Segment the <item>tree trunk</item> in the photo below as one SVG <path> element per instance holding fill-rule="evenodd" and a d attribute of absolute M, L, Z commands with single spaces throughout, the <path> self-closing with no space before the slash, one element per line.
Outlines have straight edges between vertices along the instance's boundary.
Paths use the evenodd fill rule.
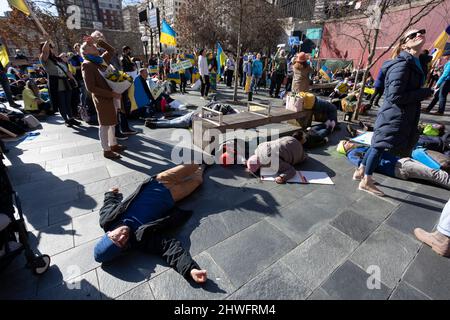
<path fill-rule="evenodd" d="M 238 101 L 237 97 L 238 83 L 237 78 L 238 80 L 239 73 L 239 69 L 238 67 L 240 62 L 241 44 L 241 31 L 242 25 L 243 7 L 243 3 L 242 5 L 243 0 L 239 0 L 239 25 L 238 29 L 237 50 L 237 54 L 235 64 L 234 81 L 234 88 L 233 101 L 236 102 Z"/>
<path fill-rule="evenodd" d="M 379 29 L 376 29 L 372 46 L 369 47 L 369 56 L 367 60 L 366 69 L 363 76 L 362 86 L 361 86 L 359 94 L 358 101 L 356 105 L 356 109 L 354 111 L 353 118 L 354 120 L 358 120 L 360 105 L 361 107 L 362 100 L 364 95 L 364 91 L 366 86 L 366 82 L 370 68 L 373 66 L 372 61 L 375 55 L 376 49 L 379 33 Z"/>

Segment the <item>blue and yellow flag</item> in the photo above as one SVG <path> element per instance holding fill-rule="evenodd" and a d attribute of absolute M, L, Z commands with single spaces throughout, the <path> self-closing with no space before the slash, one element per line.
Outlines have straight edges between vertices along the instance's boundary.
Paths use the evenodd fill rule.
<path fill-rule="evenodd" d="M 163 20 L 162 23 L 161 33 L 160 38 L 160 42 L 161 44 L 165 44 L 169 46 L 176 46 L 176 34 L 175 32 L 165 20 Z"/>
<path fill-rule="evenodd" d="M 330 70 L 324 65 L 323 65 L 319 72 L 327 81 L 331 81 L 331 79 L 332 75 Z"/>
<path fill-rule="evenodd" d="M 219 75 L 222 75 L 223 73 L 222 66 L 225 65 L 227 58 L 227 57 L 223 51 L 223 50 L 219 42 L 217 44 L 217 59 L 218 69 L 217 71 Z"/>
<path fill-rule="evenodd" d="M 5 67 L 9 64 L 9 58 L 8 53 L 6 49 L 6 46 L 0 43 L 0 62 L 4 68 Z"/>
<path fill-rule="evenodd" d="M 433 63 L 443 56 L 448 39 L 449 41 L 450 29 L 450 24 L 446 29 L 446 30 L 441 33 L 434 43 L 433 46 L 431 53 L 433 57 L 432 63 Z"/>
<path fill-rule="evenodd" d="M 13 8 L 15 8 L 20 11 L 24 13 L 26 15 L 30 15 L 30 10 L 28 6 L 25 2 L 25 0 L 8 0 L 9 5 Z"/>

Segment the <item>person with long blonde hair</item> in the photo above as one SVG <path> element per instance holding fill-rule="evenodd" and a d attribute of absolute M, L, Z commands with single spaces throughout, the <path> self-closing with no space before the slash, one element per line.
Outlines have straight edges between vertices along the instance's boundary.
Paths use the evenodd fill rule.
<path fill-rule="evenodd" d="M 421 102 L 433 94 L 431 89 L 422 87 L 425 83 L 425 77 L 419 60 L 419 56 L 425 43 L 425 30 L 409 30 L 400 39 L 393 52 L 392 60 L 385 62 L 382 67 L 383 72 L 386 76 L 385 81 L 385 98 L 382 106 L 379 111 L 375 124 L 374 133 L 371 145 L 360 166 L 353 175 L 353 180 L 360 180 L 359 189 L 378 196 L 384 196 L 383 192 L 376 187 L 372 175 L 378 164 L 382 153 L 386 150 L 390 150 L 403 157 L 409 157 L 418 140 L 419 136 L 418 126 L 421 108 Z"/>

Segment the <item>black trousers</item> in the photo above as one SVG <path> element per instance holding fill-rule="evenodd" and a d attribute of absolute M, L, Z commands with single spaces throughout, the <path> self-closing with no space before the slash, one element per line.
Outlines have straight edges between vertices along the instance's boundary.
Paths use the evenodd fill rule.
<path fill-rule="evenodd" d="M 226 75 L 226 84 L 229 88 L 230 87 L 232 86 L 232 82 L 234 73 L 234 70 L 227 70 Z"/>
<path fill-rule="evenodd" d="M 378 105 L 379 101 L 382 96 L 384 92 L 384 88 L 375 88 L 375 91 L 370 100 L 370 104 L 371 106 L 376 105 Z"/>
<path fill-rule="evenodd" d="M 210 84 L 209 75 L 207 76 L 202 76 L 200 77 L 201 83 L 201 96 L 203 97 L 207 97 L 209 92 L 210 86 Z"/>
<path fill-rule="evenodd" d="M 182 73 L 180 73 L 180 81 L 181 81 L 180 85 L 180 89 L 181 93 L 185 93 L 186 92 L 186 88 L 187 82 L 186 74 Z"/>
<path fill-rule="evenodd" d="M 271 96 L 274 92 L 275 89 L 275 97 L 278 97 L 280 92 L 282 83 L 284 79 L 284 75 L 282 74 L 273 73 L 271 80 L 271 84 L 270 88 L 269 93 Z"/>

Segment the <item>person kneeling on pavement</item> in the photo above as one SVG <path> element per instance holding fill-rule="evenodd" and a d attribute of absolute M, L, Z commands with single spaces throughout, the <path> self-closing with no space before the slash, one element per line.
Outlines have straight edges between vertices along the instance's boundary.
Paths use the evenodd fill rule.
<path fill-rule="evenodd" d="M 442 211 L 439 223 L 435 232 L 429 233 L 424 230 L 420 228 L 416 228 L 414 231 L 416 238 L 431 247 L 433 251 L 442 256 L 446 257 L 450 257 L 450 200 L 449 200 Z"/>
<path fill-rule="evenodd" d="M 450 176 L 446 171 L 433 169 L 409 157 L 401 158 L 387 152 L 383 152 L 381 156 L 375 172 L 388 176 L 404 180 L 416 179 L 426 181 L 447 189 L 450 189 Z M 349 141 L 341 141 L 338 146 L 337 151 L 346 155 L 349 161 L 357 167 L 353 176 L 353 180 L 360 181 L 364 176 L 364 167 L 362 164 L 364 157 L 369 148 L 359 146 L 356 144 Z"/>
<path fill-rule="evenodd" d="M 255 154 L 250 157 L 247 162 L 247 169 L 251 172 L 256 174 L 261 167 L 271 167 L 276 165 L 271 160 L 277 158 L 278 162 L 278 177 L 274 180 L 279 184 L 283 184 L 285 183 L 296 175 L 296 170 L 294 166 L 304 161 L 307 157 L 303 147 L 303 144 L 307 141 L 303 132 L 297 132 L 292 136 L 284 137 L 273 141 L 261 143 L 255 150 Z"/>
<path fill-rule="evenodd" d="M 95 246 L 94 257 L 97 262 L 103 263 L 111 261 L 133 248 L 139 249 L 159 255 L 165 259 L 169 265 L 186 278 L 191 278 L 198 283 L 204 283 L 207 279 L 207 270 L 201 270 L 197 263 L 193 260 L 188 251 L 183 248 L 178 240 L 164 236 L 163 232 L 170 229 L 182 225 L 189 217 L 192 212 L 179 209 L 174 204 L 189 195 L 203 183 L 203 167 L 193 164 L 181 165 L 160 173 L 141 184 L 131 196 L 122 202 L 122 195 L 116 187 L 105 193 L 104 205 L 100 211 L 100 225 L 106 233 Z"/>

